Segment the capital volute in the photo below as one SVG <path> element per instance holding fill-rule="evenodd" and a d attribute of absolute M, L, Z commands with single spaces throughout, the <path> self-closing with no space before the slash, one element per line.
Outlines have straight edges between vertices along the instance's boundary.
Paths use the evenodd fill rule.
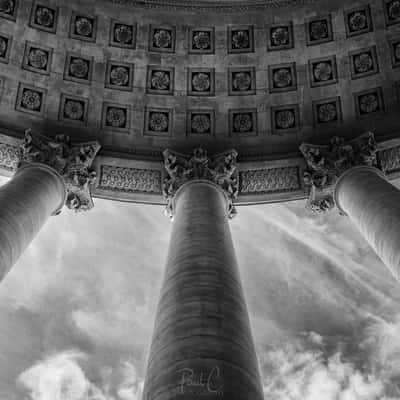
<path fill-rule="evenodd" d="M 56 171 L 63 181 L 66 192 L 66 200 L 65 205 L 76 212 L 90 210 L 93 206 L 93 202 L 90 192 L 89 186 L 95 182 L 96 178 L 96 172 L 91 168 L 95 158 L 101 146 L 97 141 L 78 143 L 72 143 L 68 135 L 56 135 L 53 139 L 40 134 L 33 134 L 31 130 L 27 130 L 21 148 L 21 156 L 18 168 L 25 167 L 30 164 L 44 164 Z"/>
<path fill-rule="evenodd" d="M 217 155 L 212 156 L 208 156 L 207 151 L 201 148 L 195 148 L 192 155 L 183 154 L 167 149 L 163 153 L 164 158 L 165 178 L 163 182 L 163 195 L 168 200 L 168 204 L 166 208 L 166 214 L 172 218 L 174 214 L 174 198 L 177 192 L 184 184 L 198 180 L 211 182 L 219 187 L 223 191 L 228 202 L 228 214 L 231 219 L 236 213 L 233 201 L 237 197 L 239 186 L 239 180 L 237 164 L 237 152 L 233 149 Z"/>
<path fill-rule="evenodd" d="M 307 168 L 303 177 L 304 183 L 309 189 L 309 196 L 306 207 L 315 212 L 324 212 L 335 208 L 334 193 L 336 184 L 341 175 L 350 169 L 357 166 L 364 166 L 377 167 L 377 146 L 373 132 L 367 132 L 352 140 L 346 141 L 340 137 L 333 137 L 328 145 L 316 145 L 305 143 L 301 143 L 300 150 L 306 160 Z"/>

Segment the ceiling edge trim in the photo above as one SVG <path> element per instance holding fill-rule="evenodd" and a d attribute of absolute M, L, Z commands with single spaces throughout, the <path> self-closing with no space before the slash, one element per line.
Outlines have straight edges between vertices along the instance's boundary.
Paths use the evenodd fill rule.
<path fill-rule="evenodd" d="M 153 9 L 173 11 L 206 12 L 212 11 L 213 12 L 229 13 L 244 12 L 254 12 L 262 10 L 282 8 L 314 4 L 321 0 L 255 0 L 251 2 L 248 0 L 246 4 L 239 4 L 236 2 L 227 2 L 223 4 L 212 4 L 208 1 L 200 0 L 195 3 L 188 2 L 187 0 L 108 0 L 114 4 L 123 5 L 138 8 Z"/>

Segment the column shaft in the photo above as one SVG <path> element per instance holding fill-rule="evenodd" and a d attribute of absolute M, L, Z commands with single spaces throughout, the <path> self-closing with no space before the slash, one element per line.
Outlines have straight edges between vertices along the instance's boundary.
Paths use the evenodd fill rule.
<path fill-rule="evenodd" d="M 400 269 L 400 191 L 394 186 L 386 180 L 382 172 L 375 168 L 364 166 L 352 168 L 343 174 L 338 180 L 335 191 L 335 198 L 337 206 L 348 216 L 372 247 L 385 264 L 392 272 L 397 277 L 399 277 Z"/>
<path fill-rule="evenodd" d="M 64 185 L 60 176 L 48 166 L 40 164 L 32 164 L 21 168 L 7 183 L 0 188 L 0 282 L 44 224 L 48 217 L 60 209 L 65 201 L 65 190 Z"/>
<path fill-rule="evenodd" d="M 157 313 L 144 390 L 143 400 L 162 400 L 183 399 L 188 400 L 202 398 L 206 400 L 218 397 L 239 400 L 262 400 L 263 396 L 257 361 L 252 338 L 246 305 L 242 290 L 235 253 L 227 219 L 226 202 L 222 190 L 211 182 L 195 181 L 182 186 L 176 194 L 174 222 L 164 280 Z"/>

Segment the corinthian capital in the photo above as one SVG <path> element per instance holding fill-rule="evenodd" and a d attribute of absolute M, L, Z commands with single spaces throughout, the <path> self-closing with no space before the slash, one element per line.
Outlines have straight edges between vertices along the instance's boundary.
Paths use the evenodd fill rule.
<path fill-rule="evenodd" d="M 238 192 L 238 173 L 236 161 L 237 155 L 236 151 L 232 150 L 210 157 L 207 155 L 207 151 L 200 148 L 194 150 L 192 155 L 181 154 L 167 149 L 163 152 L 166 175 L 163 184 L 163 194 L 168 200 L 168 205 L 166 211 L 169 216 L 173 217 L 173 204 L 172 200 L 179 188 L 184 184 L 190 181 L 199 180 L 207 180 L 216 184 L 222 188 L 226 194 L 229 201 L 229 216 L 233 217 L 236 213 L 233 201 L 237 196 Z"/>
<path fill-rule="evenodd" d="M 313 211 L 318 212 L 322 212 L 334 208 L 333 192 L 336 182 L 342 173 L 350 168 L 361 165 L 373 166 L 377 166 L 377 145 L 372 132 L 368 132 L 348 142 L 341 138 L 336 136 L 332 138 L 329 145 L 317 145 L 301 143 L 300 150 L 306 161 L 308 167 L 304 175 L 304 181 L 306 185 L 310 187 L 310 195 L 306 206 Z"/>
<path fill-rule="evenodd" d="M 78 211 L 85 211 L 93 208 L 93 202 L 90 194 L 89 185 L 95 182 L 96 176 L 96 172 L 91 167 L 96 155 L 100 149 L 100 145 L 97 141 L 75 144 L 71 143 L 70 138 L 65 135 L 58 135 L 52 138 L 37 134 L 33 134 L 30 129 L 25 132 L 25 138 L 21 148 L 22 151 L 19 166 L 25 165 L 31 163 L 40 163 L 48 165 L 56 171 L 63 179 L 67 193 L 66 207 Z"/>

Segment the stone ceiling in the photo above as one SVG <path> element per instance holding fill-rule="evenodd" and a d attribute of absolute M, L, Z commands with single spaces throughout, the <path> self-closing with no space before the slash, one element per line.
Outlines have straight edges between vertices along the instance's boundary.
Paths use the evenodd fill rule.
<path fill-rule="evenodd" d="M 218 5 L 242 7 L 268 5 L 274 11 L 199 14 L 183 12 L 183 6 L 213 6 L 206 0 L 141 0 L 65 1 L 57 0 L 0 0 L 0 133 L 20 136 L 27 127 L 49 135 L 66 132 L 75 140 L 100 140 L 104 150 L 126 157 L 136 154 L 151 156 L 168 147 L 185 152 L 200 145 L 216 152 L 231 147 L 237 148 L 240 156 L 276 158 L 288 153 L 296 153 L 301 141 L 327 142 L 332 135 L 352 137 L 370 129 L 380 138 L 397 137 L 400 127 L 399 111 L 400 53 L 400 0 L 340 1 L 313 1 L 311 6 L 304 1 L 219 1 Z M 182 12 L 170 11 L 178 4 Z"/>

